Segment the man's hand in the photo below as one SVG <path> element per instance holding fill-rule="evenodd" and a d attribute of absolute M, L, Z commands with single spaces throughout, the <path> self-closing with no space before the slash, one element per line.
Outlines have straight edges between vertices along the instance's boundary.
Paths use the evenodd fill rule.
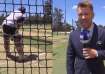
<path fill-rule="evenodd" d="M 96 49 L 87 48 L 83 48 L 83 55 L 85 59 L 91 59 L 96 58 L 98 53 L 97 53 Z"/>

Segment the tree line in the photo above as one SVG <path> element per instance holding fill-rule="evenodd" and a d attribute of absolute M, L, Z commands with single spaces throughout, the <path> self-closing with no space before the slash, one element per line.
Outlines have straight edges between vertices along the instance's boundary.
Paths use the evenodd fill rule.
<path fill-rule="evenodd" d="M 34 15 L 30 15 L 26 17 L 26 19 L 24 23 L 27 25 L 34 24 L 34 25 L 37 24 L 46 24 L 51 25 L 52 23 L 52 28 L 53 32 L 56 31 L 71 31 L 69 30 L 73 29 L 73 25 L 72 27 L 71 24 L 66 22 L 66 20 L 64 18 L 64 14 L 62 9 L 57 8 L 55 7 L 52 11 L 52 7 L 51 0 L 46 0 L 43 7 L 43 14 L 41 13 L 35 13 Z M 6 16 L 3 14 L 1 14 L 0 17 L 0 25 L 1 25 Z M 100 24 L 99 27 L 101 27 L 105 28 L 105 26 L 104 26 Z"/>
<path fill-rule="evenodd" d="M 29 24 L 37 24 L 50 23 L 51 25 L 52 21 L 52 9 L 51 0 L 46 0 L 44 3 L 43 7 L 43 11 L 42 9 L 43 13 L 35 13 L 33 16 L 30 12 L 29 14 L 28 12 L 29 16 L 27 16 L 25 22 L 24 23 L 28 25 Z M 7 13 L 6 14 L 9 12 L 6 12 L 2 14 L 0 16 L 0 24 L 2 24 L 2 23 L 6 16 L 7 16 L 9 15 L 4 16 L 6 15 L 3 14 Z"/>
<path fill-rule="evenodd" d="M 63 16 L 64 16 L 62 9 L 56 8 L 55 6 L 53 13 L 53 25 L 52 30 L 55 31 L 70 31 L 71 29 L 71 25 L 68 23 L 66 21 Z"/>

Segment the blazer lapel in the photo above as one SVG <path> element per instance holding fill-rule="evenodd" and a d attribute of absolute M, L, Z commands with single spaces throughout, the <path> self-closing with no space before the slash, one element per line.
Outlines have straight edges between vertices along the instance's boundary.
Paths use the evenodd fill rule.
<path fill-rule="evenodd" d="M 89 46 L 93 48 L 97 47 L 96 46 L 96 42 L 98 41 L 98 29 L 95 23 L 94 25 L 92 37 L 89 43 L 90 45 Z"/>

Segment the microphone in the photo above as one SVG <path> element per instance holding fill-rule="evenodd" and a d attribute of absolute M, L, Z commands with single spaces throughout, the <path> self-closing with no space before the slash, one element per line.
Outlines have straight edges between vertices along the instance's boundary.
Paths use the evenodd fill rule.
<path fill-rule="evenodd" d="M 84 48 L 85 48 L 89 47 L 88 43 L 90 42 L 91 38 L 91 37 L 88 30 L 87 29 L 83 29 L 80 34 L 80 42 L 82 43 Z"/>

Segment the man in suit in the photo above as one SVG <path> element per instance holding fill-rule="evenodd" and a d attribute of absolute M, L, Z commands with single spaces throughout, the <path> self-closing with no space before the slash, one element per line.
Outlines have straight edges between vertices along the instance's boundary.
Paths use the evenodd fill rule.
<path fill-rule="evenodd" d="M 92 21 L 94 17 L 93 5 L 91 3 L 87 2 L 80 2 L 79 4 L 78 2 L 77 9 L 78 21 L 80 28 L 75 30 L 70 33 L 69 41 L 67 51 L 67 74 L 105 74 L 105 69 L 103 61 L 105 58 L 105 31 L 104 29 L 99 27 Z M 88 30 L 87 34 L 87 38 L 86 35 L 86 31 L 83 30 Z M 84 35 L 81 35 L 82 34 Z"/>

